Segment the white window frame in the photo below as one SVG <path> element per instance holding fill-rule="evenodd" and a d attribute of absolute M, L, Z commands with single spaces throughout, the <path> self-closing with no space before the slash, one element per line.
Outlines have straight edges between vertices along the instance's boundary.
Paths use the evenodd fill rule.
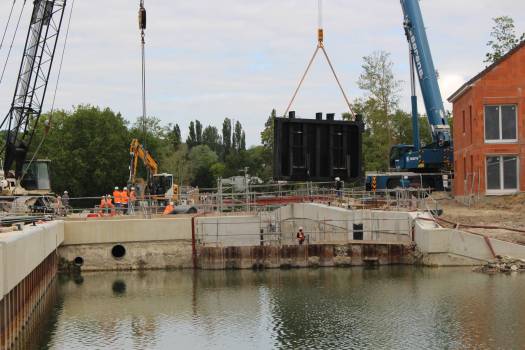
<path fill-rule="evenodd" d="M 515 194 L 520 192 L 520 159 L 519 155 L 515 154 L 485 154 L 485 189 L 487 195 L 510 195 Z M 517 189 L 501 189 L 504 184 L 504 174 L 503 157 L 516 157 L 517 167 L 516 165 L 517 175 L 516 173 L 517 179 Z M 499 157 L 500 175 L 500 190 L 488 189 L 488 165 L 487 158 L 490 157 Z"/>
<path fill-rule="evenodd" d="M 517 104 L 485 104 L 483 108 L 484 117 L 483 122 L 484 129 L 483 130 L 484 136 L 484 140 L 486 144 L 509 144 L 518 142 L 517 138 L 519 134 L 518 127 L 518 113 L 519 109 Z M 516 137 L 515 139 L 502 139 L 503 130 L 502 121 L 502 108 L 507 106 L 514 106 L 516 109 L 515 125 Z M 499 139 L 495 140 L 487 140 L 486 135 L 486 107 L 499 107 Z"/>

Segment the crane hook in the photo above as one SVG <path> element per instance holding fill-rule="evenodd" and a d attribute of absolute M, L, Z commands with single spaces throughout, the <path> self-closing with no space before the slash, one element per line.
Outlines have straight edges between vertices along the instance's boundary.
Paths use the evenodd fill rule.
<path fill-rule="evenodd" d="M 139 22 L 139 28 L 142 32 L 143 31 L 146 29 L 147 19 L 146 10 L 144 6 L 144 0 L 141 0 L 140 2 L 139 15 L 138 14 Z"/>

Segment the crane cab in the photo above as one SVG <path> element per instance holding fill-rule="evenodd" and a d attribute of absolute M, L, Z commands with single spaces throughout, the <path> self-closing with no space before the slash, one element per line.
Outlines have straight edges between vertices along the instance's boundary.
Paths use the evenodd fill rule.
<path fill-rule="evenodd" d="M 174 182 L 172 174 L 163 173 L 153 175 L 150 186 L 150 194 L 157 197 L 159 199 L 164 199 L 168 201 L 178 201 L 178 186 Z"/>
<path fill-rule="evenodd" d="M 25 174 L 21 182 L 22 187 L 29 192 L 41 193 L 42 194 L 47 194 L 51 192 L 50 169 L 51 160 L 36 160 L 32 162 L 26 161 L 24 165 L 23 170 Z"/>

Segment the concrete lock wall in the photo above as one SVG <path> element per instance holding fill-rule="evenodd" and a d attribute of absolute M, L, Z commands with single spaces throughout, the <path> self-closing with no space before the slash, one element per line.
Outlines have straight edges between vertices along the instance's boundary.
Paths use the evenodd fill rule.
<path fill-rule="evenodd" d="M 230 246 L 253 246 L 260 245 L 261 241 L 260 236 L 262 228 L 266 234 L 268 222 L 260 216 L 256 215 L 250 215 L 248 216 L 226 216 L 204 217 L 196 218 L 196 236 L 199 244 L 207 245 Z M 271 237 L 265 237 L 265 239 L 271 239 Z"/>
<path fill-rule="evenodd" d="M 310 236 L 310 242 L 333 242 L 354 240 L 359 232 L 362 231 L 364 241 L 401 242 L 407 242 L 411 240 L 411 234 L 414 217 L 417 217 L 417 213 L 367 210 L 352 210 L 313 203 L 298 203 L 279 209 L 276 216 L 281 220 L 281 227 L 284 242 L 294 242 L 296 232 L 301 225 Z"/>
<path fill-rule="evenodd" d="M 0 234 L 0 290 L 2 298 L 7 294 L 27 276 L 53 252 L 57 249 L 64 239 L 64 225 L 63 221 L 55 221 L 33 226 L 25 226 L 22 231 L 16 231 Z"/>
<path fill-rule="evenodd" d="M 427 265 L 451 266 L 458 265 L 476 265 L 483 261 L 489 261 L 494 259 L 490 248 L 484 237 L 474 234 L 457 230 L 440 227 L 433 222 L 417 220 L 415 226 L 415 242 L 420 252 L 424 254 L 422 262 Z M 495 254 L 503 256 L 507 255 L 516 258 L 525 259 L 525 246 L 499 240 L 491 238 L 489 239 Z"/>
<path fill-rule="evenodd" d="M 65 226 L 65 238 L 63 246 L 59 250 L 60 256 L 67 262 L 75 265 L 85 271 L 116 270 L 180 268 L 192 268 L 192 250 L 191 246 L 192 232 L 192 218 L 187 216 L 182 218 L 171 218 L 108 220 L 78 221 L 66 221 Z"/>
<path fill-rule="evenodd" d="M 199 244 L 222 246 L 255 246 L 261 243 L 261 230 L 265 244 L 274 241 L 283 244 L 295 244 L 298 228 L 302 226 L 311 244 L 322 243 L 345 242 L 354 240 L 354 231 L 363 231 L 363 241 L 374 241 L 402 243 L 411 242 L 412 221 L 417 214 L 405 212 L 389 212 L 358 210 L 352 210 L 311 203 L 296 203 L 277 209 L 273 214 L 263 213 L 257 215 L 200 217 L 196 218 L 196 236 Z M 354 224 L 359 226 L 354 228 Z"/>
<path fill-rule="evenodd" d="M 125 242 L 161 241 L 172 240 L 191 240 L 192 224 L 191 217 L 186 217 L 182 218 L 167 218 L 131 220 L 103 220 L 81 221 L 65 221 L 65 234 L 64 245 L 95 244 Z"/>

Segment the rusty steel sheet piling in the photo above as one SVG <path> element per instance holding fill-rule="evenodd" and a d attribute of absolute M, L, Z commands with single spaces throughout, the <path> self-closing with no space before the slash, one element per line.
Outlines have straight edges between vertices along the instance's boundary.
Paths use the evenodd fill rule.
<path fill-rule="evenodd" d="M 380 265 L 413 264 L 413 249 L 410 245 L 398 244 L 348 243 L 345 244 L 326 244 L 267 246 L 219 247 L 203 246 L 197 248 L 197 268 L 205 270 L 236 269 L 293 268 L 324 267 L 364 266 L 369 264 Z"/>
<path fill-rule="evenodd" d="M 0 300 L 0 350 L 9 350 L 19 341 L 22 334 L 27 334 L 28 329 L 30 331 L 35 320 L 40 314 L 39 310 L 43 305 L 48 290 L 54 281 L 58 270 L 58 257 L 55 251 L 48 255 L 38 266 Z"/>

